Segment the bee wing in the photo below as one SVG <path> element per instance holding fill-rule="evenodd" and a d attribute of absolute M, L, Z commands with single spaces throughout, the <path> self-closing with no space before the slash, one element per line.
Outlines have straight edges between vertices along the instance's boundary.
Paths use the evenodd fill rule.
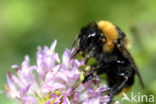
<path fill-rule="evenodd" d="M 139 78 L 141 84 L 144 89 L 144 84 L 142 78 L 138 69 L 132 57 L 125 46 L 121 45 L 119 46 L 118 47 L 119 51 L 121 52 L 126 59 L 128 59 L 135 71 Z"/>

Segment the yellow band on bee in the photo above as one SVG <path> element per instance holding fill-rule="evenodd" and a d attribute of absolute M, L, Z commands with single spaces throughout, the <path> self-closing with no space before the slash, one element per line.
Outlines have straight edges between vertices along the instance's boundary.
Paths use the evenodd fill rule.
<path fill-rule="evenodd" d="M 113 50 L 114 46 L 114 40 L 118 38 L 119 37 L 118 32 L 115 26 L 115 25 L 110 22 L 106 21 L 99 21 L 97 24 L 98 26 L 102 31 L 105 36 L 106 36 L 107 42 L 103 47 L 104 51 L 105 51 L 109 52 Z"/>

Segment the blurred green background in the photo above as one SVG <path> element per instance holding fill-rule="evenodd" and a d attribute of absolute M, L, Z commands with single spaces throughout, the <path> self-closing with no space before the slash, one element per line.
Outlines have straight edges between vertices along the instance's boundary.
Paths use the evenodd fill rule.
<path fill-rule="evenodd" d="M 136 93 L 141 92 L 141 94 L 155 95 L 155 101 L 156 99 L 156 37 L 156 0 L 93 0 L 58 0 L 0 0 L 0 90 L 4 89 L 3 87 L 6 82 L 6 73 L 8 70 L 13 71 L 10 67 L 13 64 L 20 64 L 24 58 L 27 53 L 31 58 L 32 65 L 34 64 L 36 55 L 37 46 L 42 46 L 46 45 L 50 46 L 54 39 L 58 40 L 56 51 L 59 52 L 60 57 L 66 47 L 70 48 L 76 34 L 80 31 L 81 27 L 95 20 L 107 20 L 112 22 L 117 25 L 131 38 L 132 42 L 132 46 L 130 51 L 135 59 L 138 66 L 142 75 L 146 88 L 143 90 L 140 85 L 137 77 L 134 85 L 131 90 Z M 0 94 L 0 104 L 15 104 L 4 95 L 6 94 Z M 120 104 L 129 104 L 125 101 Z M 132 104 L 138 104 L 137 102 Z"/>

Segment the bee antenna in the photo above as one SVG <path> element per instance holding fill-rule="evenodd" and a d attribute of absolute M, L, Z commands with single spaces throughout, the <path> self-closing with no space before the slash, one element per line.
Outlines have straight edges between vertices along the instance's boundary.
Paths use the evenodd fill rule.
<path fill-rule="evenodd" d="M 70 60 L 75 57 L 76 57 L 76 55 L 80 52 L 80 48 L 78 46 L 72 53 L 70 57 Z"/>
<path fill-rule="evenodd" d="M 77 37 L 79 36 L 78 34 L 75 38 L 73 43 L 71 49 L 75 46 L 76 43 L 79 38 Z"/>

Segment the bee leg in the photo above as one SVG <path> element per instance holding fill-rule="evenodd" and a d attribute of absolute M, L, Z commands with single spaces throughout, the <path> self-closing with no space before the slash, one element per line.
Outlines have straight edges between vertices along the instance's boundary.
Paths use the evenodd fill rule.
<path fill-rule="evenodd" d="M 113 104 L 111 103 L 115 101 L 113 101 L 114 96 L 121 92 L 121 91 L 124 87 L 126 83 L 128 80 L 128 76 L 126 76 L 128 75 L 124 76 L 124 80 L 120 83 L 116 84 L 116 85 L 108 91 L 111 91 L 107 94 L 110 96 L 110 100 L 108 104 Z"/>
<path fill-rule="evenodd" d="M 88 55 L 87 55 L 84 61 L 85 66 L 88 62 L 90 56 Z"/>
<path fill-rule="evenodd" d="M 90 57 L 91 55 L 92 57 L 93 53 L 96 48 L 94 47 L 88 50 L 89 52 L 84 61 L 85 64 L 87 64 Z"/>
<path fill-rule="evenodd" d="M 93 72 L 91 73 L 87 76 L 85 78 L 83 81 L 83 83 L 84 83 L 90 80 L 97 75 L 95 74 L 97 73 Z"/>
<path fill-rule="evenodd" d="M 93 72 L 86 76 L 84 80 L 83 79 L 83 83 L 84 83 L 90 80 L 97 75 L 99 75 L 105 73 L 106 71 L 105 72 L 103 67 L 99 67 L 95 69 L 94 68 Z"/>
<path fill-rule="evenodd" d="M 123 82 L 118 86 L 114 89 L 112 94 L 115 95 L 119 93 L 124 87 L 125 86 L 127 81 L 128 81 L 128 76 L 125 76 Z"/>
<path fill-rule="evenodd" d="M 90 51 L 88 55 L 86 57 L 84 61 L 84 64 L 87 64 L 90 57 L 92 53 L 92 51 Z"/>

